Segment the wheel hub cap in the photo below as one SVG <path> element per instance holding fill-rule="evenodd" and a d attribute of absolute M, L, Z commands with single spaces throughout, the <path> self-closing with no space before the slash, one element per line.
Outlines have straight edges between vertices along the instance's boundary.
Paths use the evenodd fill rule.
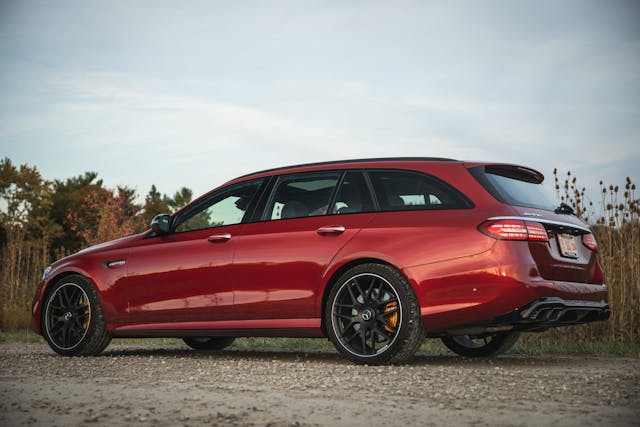
<path fill-rule="evenodd" d="M 67 321 L 71 320 L 72 316 L 72 313 L 70 312 L 66 312 L 64 315 L 64 319 Z"/>
<path fill-rule="evenodd" d="M 369 309 L 371 308 L 366 308 L 362 313 L 361 315 L 363 320 L 366 321 L 367 321 L 371 320 L 374 316 L 373 310 Z"/>

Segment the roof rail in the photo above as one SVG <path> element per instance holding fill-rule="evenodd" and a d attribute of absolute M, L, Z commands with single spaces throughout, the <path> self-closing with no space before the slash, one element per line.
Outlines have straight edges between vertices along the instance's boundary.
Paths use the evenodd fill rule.
<path fill-rule="evenodd" d="M 236 178 L 237 179 L 259 174 L 294 168 L 302 167 L 319 166 L 335 164 L 381 161 L 453 161 L 457 161 L 456 159 L 435 157 L 387 157 L 385 158 L 366 158 L 358 159 L 340 160 L 320 162 L 300 164 L 280 167 L 263 170 L 246 174 Z"/>

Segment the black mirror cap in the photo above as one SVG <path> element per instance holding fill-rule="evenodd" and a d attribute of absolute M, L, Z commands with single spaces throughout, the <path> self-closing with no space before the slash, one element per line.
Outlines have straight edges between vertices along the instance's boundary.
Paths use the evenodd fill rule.
<path fill-rule="evenodd" d="M 152 231 L 159 235 L 165 235 L 169 233 L 171 228 L 171 216 L 167 214 L 159 214 L 154 217 L 151 223 L 151 227 Z"/>

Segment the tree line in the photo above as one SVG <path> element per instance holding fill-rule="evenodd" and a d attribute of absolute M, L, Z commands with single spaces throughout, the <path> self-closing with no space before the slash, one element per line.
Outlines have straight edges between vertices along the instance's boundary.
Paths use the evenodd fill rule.
<path fill-rule="evenodd" d="M 175 211 L 190 202 L 193 194 L 189 188 L 183 187 L 172 196 L 161 193 L 153 184 L 141 203 L 136 190 L 127 186 L 112 188 L 105 186 L 103 180 L 98 178 L 98 173 L 89 171 L 77 176 L 61 179 L 48 180 L 43 177 L 36 167 L 26 164 L 16 165 L 7 156 L 0 161 L 0 248 L 5 245 L 9 231 L 20 230 L 25 240 L 44 240 L 52 251 L 74 252 L 84 247 L 142 231 L 148 228 L 148 224 L 155 215 Z"/>

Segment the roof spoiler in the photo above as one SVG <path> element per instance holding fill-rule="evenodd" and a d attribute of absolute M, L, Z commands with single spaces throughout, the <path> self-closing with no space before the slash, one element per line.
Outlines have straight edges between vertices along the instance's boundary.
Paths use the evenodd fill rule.
<path fill-rule="evenodd" d="M 485 172 L 518 180 L 531 183 L 538 184 L 542 183 L 544 180 L 544 175 L 541 173 L 533 169 L 521 166 L 508 164 L 491 164 L 485 166 Z"/>

